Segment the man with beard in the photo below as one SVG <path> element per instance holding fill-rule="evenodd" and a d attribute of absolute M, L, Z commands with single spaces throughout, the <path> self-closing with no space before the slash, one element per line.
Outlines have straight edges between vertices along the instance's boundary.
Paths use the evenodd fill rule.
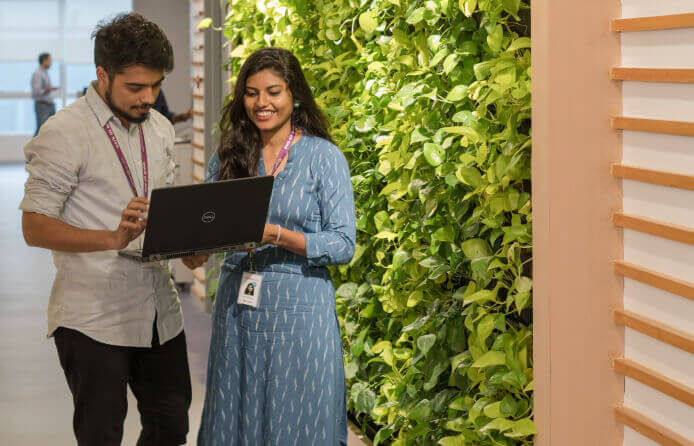
<path fill-rule="evenodd" d="M 137 446 L 185 444 L 188 430 L 188 410 L 191 399 L 191 386 L 181 308 L 166 262 L 142 265 L 117 255 L 119 249 L 140 247 L 152 188 L 172 184 L 174 165 L 171 158 L 175 135 L 169 120 L 151 109 L 166 74 L 173 69 L 173 52 L 169 41 L 159 27 L 138 14 L 126 14 L 98 26 L 93 35 L 97 81 L 92 82 L 85 95 L 55 115 L 25 148 L 28 175 L 22 204 L 24 237 L 27 244 L 52 250 L 57 271 L 48 306 L 48 335 L 55 338 L 59 359 L 74 399 L 73 425 L 78 445 L 120 446 L 127 409 L 127 385 L 137 398 L 143 428 Z"/>

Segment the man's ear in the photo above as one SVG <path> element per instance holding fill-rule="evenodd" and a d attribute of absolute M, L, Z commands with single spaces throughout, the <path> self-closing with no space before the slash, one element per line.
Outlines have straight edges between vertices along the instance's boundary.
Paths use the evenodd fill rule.
<path fill-rule="evenodd" d="M 101 91 L 106 91 L 108 88 L 110 80 L 108 74 L 104 68 L 100 66 L 96 67 L 97 81 Z"/>

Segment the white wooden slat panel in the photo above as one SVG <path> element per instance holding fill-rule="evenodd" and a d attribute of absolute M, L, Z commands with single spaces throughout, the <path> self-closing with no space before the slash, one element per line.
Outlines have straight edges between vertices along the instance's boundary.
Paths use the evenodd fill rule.
<path fill-rule="evenodd" d="M 622 0 L 622 18 L 630 18 L 688 13 L 694 12 L 693 4 L 691 0 L 660 0 L 656 1 L 650 0 Z"/>
<path fill-rule="evenodd" d="M 668 187 L 631 180 L 623 180 L 623 210 L 625 214 L 638 215 L 653 218 L 662 221 L 694 228 L 694 206 L 689 205 L 694 201 L 694 191 Z M 688 280 L 694 282 L 694 276 Z"/>
<path fill-rule="evenodd" d="M 694 28 L 682 28 L 683 29 L 647 31 L 621 33 L 622 51 L 622 57 L 621 66 L 658 68 L 694 68 Z"/>
<path fill-rule="evenodd" d="M 642 435 L 629 427 L 625 426 L 624 431 L 624 435 L 623 446 L 659 446 L 659 444 L 648 438 Z"/>
<path fill-rule="evenodd" d="M 631 378 L 625 377 L 625 389 L 624 404 L 627 406 L 667 428 L 687 438 L 694 438 L 694 408 L 687 405 Z"/>
<path fill-rule="evenodd" d="M 686 332 L 694 333 L 694 302 L 682 297 L 639 282 L 629 278 L 624 278 L 624 307 L 625 309 L 645 316 Z M 694 373 L 694 367 L 691 372 Z"/>
<path fill-rule="evenodd" d="M 623 116 L 644 118 L 694 122 L 694 85 L 687 83 L 667 83 L 623 81 L 622 85 L 623 99 Z M 692 47 L 694 51 L 694 40 Z"/>
<path fill-rule="evenodd" d="M 204 138 L 204 134 L 198 132 L 194 132 L 193 135 L 193 142 L 200 145 L 204 146 L 205 143 Z"/>
<path fill-rule="evenodd" d="M 193 73 L 193 77 L 199 77 L 197 76 L 204 78 L 205 73 L 204 72 L 204 66 L 193 66 L 192 69 Z"/>
<path fill-rule="evenodd" d="M 199 128 L 204 128 L 204 116 L 198 115 L 193 115 L 193 126 Z"/>
<path fill-rule="evenodd" d="M 626 229 L 624 229 L 624 260 L 686 281 L 691 281 L 694 277 L 694 246 Z"/>
<path fill-rule="evenodd" d="M 205 168 L 201 166 L 194 164 L 193 167 L 193 175 L 197 176 L 201 178 L 205 178 Z"/>
<path fill-rule="evenodd" d="M 694 137 L 623 130 L 623 153 L 622 164 L 643 167 L 650 169 L 673 171 L 694 175 Z M 694 100 L 689 103 L 689 108 L 693 110 Z"/>
<path fill-rule="evenodd" d="M 200 45 L 204 45 L 204 33 L 199 33 L 194 30 L 193 33 L 193 47 L 199 47 Z"/>
<path fill-rule="evenodd" d="M 665 376 L 686 385 L 690 387 L 694 387 L 694 355 L 678 348 L 650 337 L 627 327 L 625 330 L 625 358 L 632 360 Z"/>

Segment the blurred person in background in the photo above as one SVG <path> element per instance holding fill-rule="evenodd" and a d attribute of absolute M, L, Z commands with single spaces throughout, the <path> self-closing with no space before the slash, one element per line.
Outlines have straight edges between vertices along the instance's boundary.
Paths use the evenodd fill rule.
<path fill-rule="evenodd" d="M 156 99 L 152 108 L 156 110 L 167 118 L 173 124 L 180 122 L 186 121 L 190 119 L 192 115 L 192 110 L 189 109 L 186 113 L 176 113 L 169 110 L 168 104 L 164 94 L 163 89 L 160 89 L 159 94 Z"/>
<path fill-rule="evenodd" d="M 37 125 L 36 130 L 34 135 L 38 134 L 40 128 L 46 120 L 56 112 L 55 105 L 51 93 L 59 88 L 52 86 L 48 72 L 52 64 L 52 59 L 49 53 L 41 53 L 38 58 L 39 66 L 33 74 L 31 80 L 31 86 L 32 98 L 34 101 Z"/>

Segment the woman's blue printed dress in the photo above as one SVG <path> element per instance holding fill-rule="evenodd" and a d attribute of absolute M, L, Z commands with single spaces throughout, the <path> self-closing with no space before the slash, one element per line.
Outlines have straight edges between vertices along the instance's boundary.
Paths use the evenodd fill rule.
<path fill-rule="evenodd" d="M 270 244 L 256 250 L 253 257 L 254 269 L 263 275 L 259 305 L 257 309 L 236 303 L 242 273 L 250 268 L 247 253 L 230 253 L 226 255 L 221 272 L 214 308 L 205 402 L 198 439 L 198 446 L 265 445 L 346 445 L 347 439 L 344 369 L 339 326 L 336 313 L 334 288 L 327 265 L 348 263 L 353 256 L 355 244 L 355 208 L 348 164 L 339 149 L 325 139 L 303 135 L 290 149 L 286 167 L 275 179 L 267 222 L 306 234 L 306 258 Z M 216 154 L 209 163 L 207 181 L 215 181 L 219 169 L 219 159 Z M 259 164 L 259 175 L 266 175 L 262 158 Z"/>

